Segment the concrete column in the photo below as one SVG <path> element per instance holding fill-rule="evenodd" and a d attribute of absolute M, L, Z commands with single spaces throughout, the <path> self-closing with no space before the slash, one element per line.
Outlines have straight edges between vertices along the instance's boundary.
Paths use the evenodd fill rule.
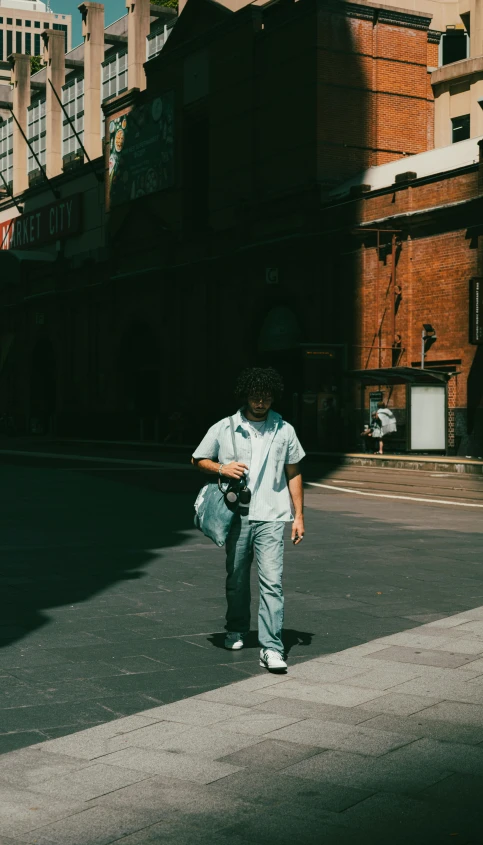
<path fill-rule="evenodd" d="M 27 110 L 30 103 L 31 93 L 30 76 L 31 72 L 29 55 L 14 53 L 9 59 L 12 69 L 13 101 L 13 112 L 26 137 L 27 135 Z M 28 189 L 27 156 L 28 145 L 15 121 L 13 121 L 13 192 L 16 196 Z"/>
<path fill-rule="evenodd" d="M 82 33 L 84 40 L 84 146 L 90 158 L 94 159 L 102 155 L 101 128 L 100 114 L 102 81 L 101 76 L 101 64 L 104 58 L 104 5 L 94 2 L 85 2 L 78 7 L 82 15 Z"/>
<path fill-rule="evenodd" d="M 126 0 L 126 7 L 128 11 L 128 89 L 137 88 L 143 91 L 146 87 L 146 79 L 143 65 L 146 63 L 146 39 L 150 31 L 150 4 L 149 0 Z"/>
<path fill-rule="evenodd" d="M 434 142 L 435 148 L 440 148 L 452 144 L 451 129 L 450 102 L 450 94 L 448 90 L 442 92 L 435 98 L 434 109 Z"/>
<path fill-rule="evenodd" d="M 473 58 L 483 55 L 483 0 L 471 0 L 469 11 L 470 19 L 470 57 Z"/>
<path fill-rule="evenodd" d="M 478 137 L 483 135 L 483 110 L 478 103 L 478 99 L 483 101 L 483 79 L 479 79 L 471 85 L 470 92 L 470 138 Z"/>
<path fill-rule="evenodd" d="M 44 43 L 44 60 L 46 67 L 46 171 L 48 178 L 52 178 L 62 173 L 62 131 L 63 113 L 60 105 L 55 96 L 49 81 L 50 80 L 59 98 L 62 99 L 62 87 L 65 82 L 65 44 L 63 31 L 50 30 L 44 30 L 42 36 Z"/>

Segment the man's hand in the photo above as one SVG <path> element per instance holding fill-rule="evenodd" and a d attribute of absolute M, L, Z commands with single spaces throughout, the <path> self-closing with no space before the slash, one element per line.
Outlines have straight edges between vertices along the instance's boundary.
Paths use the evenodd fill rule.
<path fill-rule="evenodd" d="M 223 465 L 222 473 L 222 477 L 226 477 L 235 479 L 240 480 L 248 469 L 248 467 L 246 464 L 239 462 L 231 462 L 231 463 Z"/>
<path fill-rule="evenodd" d="M 295 545 L 299 544 L 302 540 L 305 534 L 304 519 L 303 515 L 298 515 L 300 516 L 295 516 L 294 520 L 292 524 L 292 530 L 291 537 L 292 541 Z"/>

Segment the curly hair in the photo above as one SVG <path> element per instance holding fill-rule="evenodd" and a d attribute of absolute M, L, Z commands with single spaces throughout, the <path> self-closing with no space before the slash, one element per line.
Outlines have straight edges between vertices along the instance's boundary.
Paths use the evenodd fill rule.
<path fill-rule="evenodd" d="M 263 368 L 257 367 L 245 369 L 240 375 L 236 383 L 235 392 L 238 401 L 242 404 L 246 403 L 250 396 L 271 396 L 276 400 L 280 398 L 284 390 L 284 386 L 282 378 L 278 372 L 272 367 Z"/>

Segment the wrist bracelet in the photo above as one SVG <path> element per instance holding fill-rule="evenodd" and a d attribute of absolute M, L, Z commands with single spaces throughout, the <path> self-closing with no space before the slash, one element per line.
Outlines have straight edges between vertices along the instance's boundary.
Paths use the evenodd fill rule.
<path fill-rule="evenodd" d="M 221 478 L 222 475 L 222 471 L 224 467 L 223 463 L 222 465 L 221 463 L 219 467 L 218 473 Z"/>

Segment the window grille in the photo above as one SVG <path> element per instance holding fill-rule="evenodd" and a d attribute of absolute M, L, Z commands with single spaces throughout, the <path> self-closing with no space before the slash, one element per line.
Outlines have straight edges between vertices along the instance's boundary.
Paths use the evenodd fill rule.
<path fill-rule="evenodd" d="M 27 137 L 41 164 L 45 169 L 46 159 L 46 97 L 37 99 L 28 109 L 27 124 Z M 30 148 L 27 153 L 28 157 L 28 162 L 27 169 L 29 174 L 39 169 L 38 165 Z"/>
<path fill-rule="evenodd" d="M 171 27 L 165 25 L 161 28 L 159 28 L 148 35 L 146 41 L 146 57 L 148 61 L 160 53 L 171 31 Z"/>
<path fill-rule="evenodd" d="M 71 119 L 83 144 L 84 142 L 84 78 L 76 78 L 62 87 L 62 102 L 68 115 Z M 68 120 L 64 113 L 61 118 L 63 122 L 62 129 L 62 154 L 63 158 L 75 153 L 81 152 L 81 148 L 79 142 L 74 133 L 72 124 Z"/>
<path fill-rule="evenodd" d="M 7 184 L 11 184 L 13 180 L 13 117 L 0 123 L 0 170 Z M 2 189 L 5 184 L 0 180 Z"/>
<path fill-rule="evenodd" d="M 116 52 L 102 63 L 102 102 L 121 93 L 127 89 L 127 51 L 122 52 Z"/>

